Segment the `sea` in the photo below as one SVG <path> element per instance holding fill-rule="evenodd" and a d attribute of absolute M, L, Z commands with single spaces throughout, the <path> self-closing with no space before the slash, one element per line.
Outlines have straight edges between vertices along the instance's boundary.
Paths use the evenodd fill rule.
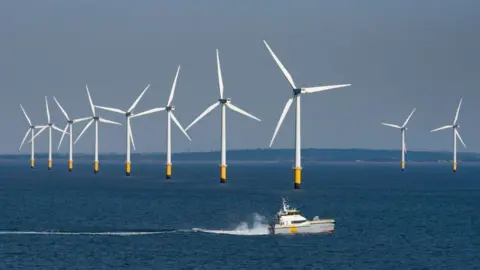
<path fill-rule="evenodd" d="M 293 190 L 293 175 L 291 163 L 233 163 L 228 166 L 228 179 L 226 184 L 219 184 L 219 165 L 214 163 L 182 162 L 173 165 L 173 178 L 166 181 L 163 161 L 136 163 L 132 160 L 132 176 L 125 176 L 122 162 L 100 162 L 100 173 L 94 174 L 91 162 L 76 163 L 73 172 L 68 172 L 65 160 L 54 162 L 53 170 L 49 171 L 45 160 L 38 160 L 35 168 L 30 170 L 28 158 L 14 162 L 0 162 L 0 269 L 480 269 L 480 165 L 459 164 L 457 173 L 452 173 L 451 164 L 434 164 L 408 163 L 405 171 L 400 171 L 399 163 L 313 163 L 304 165 L 302 189 Z M 308 219 L 315 217 L 336 219 L 335 232 L 315 235 L 268 235 L 266 224 L 280 208 L 283 196 Z"/>

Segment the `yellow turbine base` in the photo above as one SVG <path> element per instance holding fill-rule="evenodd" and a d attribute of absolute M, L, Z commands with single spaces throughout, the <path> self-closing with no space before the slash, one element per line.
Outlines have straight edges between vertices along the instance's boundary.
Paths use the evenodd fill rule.
<path fill-rule="evenodd" d="M 95 161 L 94 164 L 94 173 L 98 173 L 99 169 L 99 165 L 98 161 Z"/>
<path fill-rule="evenodd" d="M 171 179 L 172 171 L 172 165 L 170 164 L 166 164 L 166 179 Z"/>
<path fill-rule="evenodd" d="M 33 159 L 30 161 L 30 165 L 32 169 L 33 169 L 35 165 L 35 161 Z"/>
<path fill-rule="evenodd" d="M 457 170 L 457 163 L 455 162 L 453 162 L 453 172 L 456 172 Z"/>
<path fill-rule="evenodd" d="M 403 171 L 405 168 L 405 163 L 403 160 L 401 163 L 401 170 Z"/>
<path fill-rule="evenodd" d="M 48 160 L 48 170 L 51 170 L 52 168 L 52 160 Z"/>
<path fill-rule="evenodd" d="M 126 162 L 125 167 L 126 176 L 130 176 L 131 170 L 131 164 L 130 162 Z"/>
<path fill-rule="evenodd" d="M 294 189 L 300 189 L 301 183 L 301 172 L 302 168 L 300 167 L 295 167 L 294 170 Z"/>
<path fill-rule="evenodd" d="M 226 183 L 227 177 L 227 168 L 226 170 L 227 165 L 221 165 L 220 168 L 220 183 Z"/>

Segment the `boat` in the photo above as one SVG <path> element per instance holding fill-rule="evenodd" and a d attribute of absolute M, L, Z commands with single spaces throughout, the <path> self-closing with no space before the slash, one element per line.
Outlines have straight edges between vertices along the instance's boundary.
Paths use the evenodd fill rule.
<path fill-rule="evenodd" d="M 334 219 L 320 219 L 316 215 L 312 220 L 308 220 L 301 215 L 300 211 L 294 208 L 290 208 L 285 199 L 286 198 L 282 198 L 282 207 L 277 213 L 268 226 L 269 232 L 271 234 L 302 234 L 325 233 L 329 233 L 333 232 L 335 223 Z"/>

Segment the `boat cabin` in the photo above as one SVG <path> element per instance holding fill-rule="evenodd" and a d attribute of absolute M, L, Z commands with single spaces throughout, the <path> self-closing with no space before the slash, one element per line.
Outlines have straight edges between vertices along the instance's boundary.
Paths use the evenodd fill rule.
<path fill-rule="evenodd" d="M 296 209 L 291 209 L 284 199 L 283 198 L 282 204 L 283 202 L 282 207 L 275 217 L 274 223 L 279 225 L 281 226 L 285 226 L 301 224 L 307 222 L 307 219 L 300 215 L 300 211 Z"/>

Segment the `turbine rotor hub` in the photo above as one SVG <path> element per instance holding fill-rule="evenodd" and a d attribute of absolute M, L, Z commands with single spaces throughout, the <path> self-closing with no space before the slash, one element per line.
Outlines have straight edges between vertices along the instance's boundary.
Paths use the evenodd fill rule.
<path fill-rule="evenodd" d="M 457 128 L 461 126 L 457 124 L 453 126 L 453 128 Z"/>
<path fill-rule="evenodd" d="M 296 97 L 298 95 L 301 94 L 301 88 L 296 88 L 298 89 L 293 89 L 293 92 Z"/>
<path fill-rule="evenodd" d="M 75 122 L 73 120 L 69 120 L 67 121 L 69 124 L 73 124 Z"/>
<path fill-rule="evenodd" d="M 125 113 L 126 117 L 130 117 L 132 114 L 132 112 L 127 112 Z"/>
<path fill-rule="evenodd" d="M 93 119 L 97 121 L 101 118 L 97 116 L 94 116 Z"/>
<path fill-rule="evenodd" d="M 51 127 L 53 126 L 53 123 L 49 123 L 48 126 Z"/>
<path fill-rule="evenodd" d="M 175 110 L 175 106 L 168 106 L 164 109 L 167 111 L 171 111 Z"/>

